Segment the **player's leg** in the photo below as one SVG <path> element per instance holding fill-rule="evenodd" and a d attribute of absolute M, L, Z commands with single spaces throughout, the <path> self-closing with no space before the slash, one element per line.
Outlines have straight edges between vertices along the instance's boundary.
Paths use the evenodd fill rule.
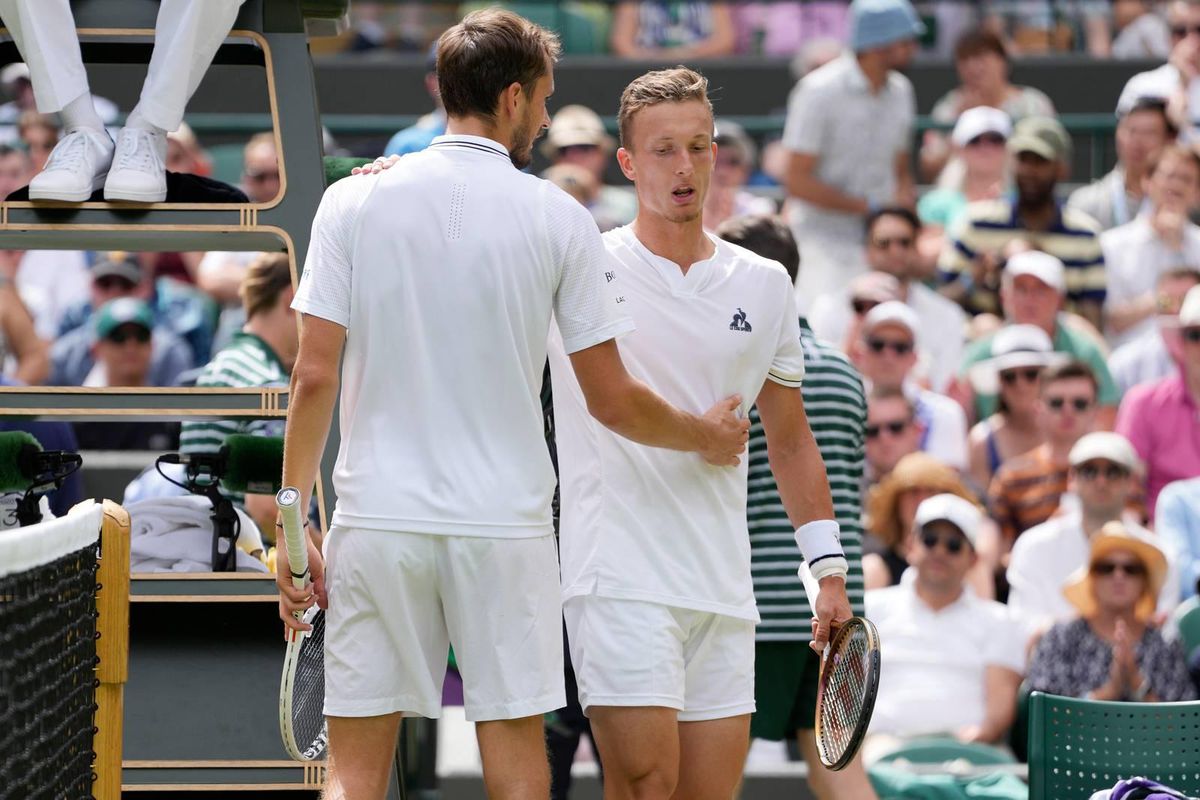
<path fill-rule="evenodd" d="M 733 796 L 740 781 L 749 745 L 750 716 L 755 708 L 754 684 L 755 622 L 717 614 L 689 611 L 689 630 L 685 645 L 685 707 L 679 716 L 680 763 L 678 784 L 674 796 L 680 800 L 727 800 Z"/>
<path fill-rule="evenodd" d="M 334 527 L 325 540 L 326 580 L 329 602 L 326 619 L 325 675 L 326 685 L 325 712 L 329 721 L 330 754 L 329 797 L 351 800 L 382 800 L 387 790 L 401 711 L 428 717 L 439 716 L 449 639 L 440 608 L 437 583 L 435 537 L 418 534 Z"/>
<path fill-rule="evenodd" d="M 590 595 L 571 598 L 564 604 L 571 658 L 578 684 L 580 703 L 591 720 L 592 734 L 604 766 L 604 796 L 610 800 L 630 798 L 664 800 L 673 794 L 679 775 L 678 712 L 684 707 L 684 651 L 688 612 L 655 603 Z"/>
<path fill-rule="evenodd" d="M 563 681 L 562 616 L 557 555 L 552 534 L 533 538 L 511 539 L 441 536 L 438 572 L 442 603 L 463 682 L 466 719 L 476 722 L 488 796 L 502 800 L 546 799 L 549 794 L 549 772 L 541 715 L 566 705 Z"/>

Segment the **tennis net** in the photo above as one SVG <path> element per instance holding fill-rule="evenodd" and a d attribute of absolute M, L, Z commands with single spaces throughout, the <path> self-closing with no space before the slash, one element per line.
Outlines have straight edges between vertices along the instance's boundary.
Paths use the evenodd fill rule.
<path fill-rule="evenodd" d="M 97 506 L 34 526 L 0 531 L 0 731 L 0 800 L 73 800 L 93 797 L 93 741 L 96 704 L 98 559 L 103 508 Z"/>

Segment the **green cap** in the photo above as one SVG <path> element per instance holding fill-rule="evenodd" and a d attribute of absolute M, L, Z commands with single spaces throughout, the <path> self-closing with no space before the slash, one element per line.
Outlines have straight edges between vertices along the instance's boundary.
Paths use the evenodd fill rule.
<path fill-rule="evenodd" d="M 1066 130 L 1058 120 L 1052 117 L 1026 117 L 1018 122 L 1007 144 L 1009 152 L 1016 154 L 1030 152 L 1050 161 L 1067 161 L 1071 155 L 1072 147 L 1070 138 Z"/>
<path fill-rule="evenodd" d="M 98 339 L 105 339 L 118 327 L 125 324 L 136 324 L 152 332 L 154 323 L 153 313 L 149 305 L 141 299 L 126 297 L 112 300 L 104 305 L 96 314 L 95 331 Z"/>

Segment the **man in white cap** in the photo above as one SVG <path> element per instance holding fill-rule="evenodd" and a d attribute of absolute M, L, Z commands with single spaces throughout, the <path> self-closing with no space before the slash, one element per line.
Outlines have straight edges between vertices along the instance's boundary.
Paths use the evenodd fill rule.
<path fill-rule="evenodd" d="M 1200 204 L 1200 156 L 1192 149 L 1173 144 L 1163 149 L 1144 181 L 1148 208 L 1131 222 L 1106 232 L 1100 237 L 1105 259 L 1108 288 L 1105 305 L 1106 337 L 1115 346 L 1127 343 L 1139 335 L 1152 331 L 1157 310 L 1156 285 L 1158 277 L 1166 270 L 1181 266 L 1200 266 L 1200 227 L 1189 220 L 1189 212 Z"/>
<path fill-rule="evenodd" d="M 918 367 L 917 337 L 920 323 L 916 313 L 905 303 L 890 301 L 877 306 L 867 313 L 863 321 L 860 338 L 855 347 L 854 361 L 872 388 L 902 390 L 913 404 L 914 416 L 921 426 L 920 449 L 955 469 L 965 470 L 967 465 L 966 438 L 966 418 L 961 407 L 950 398 L 923 387 L 914 379 L 914 369 Z"/>
<path fill-rule="evenodd" d="M 918 505 L 908 543 L 908 568 L 898 585 L 866 592 L 867 615 L 879 628 L 884 664 L 867 746 L 878 755 L 884 752 L 889 739 L 947 733 L 965 742 L 1001 742 L 1013 720 L 1024 658 L 1021 632 L 1002 604 L 979 598 L 969 587 L 965 578 L 977 559 L 976 546 L 984 516 L 973 502 L 952 494 L 938 494 Z"/>
<path fill-rule="evenodd" d="M 1167 117 L 1165 100 L 1144 97 L 1126 110 L 1118 109 L 1118 121 L 1115 136 L 1117 163 L 1111 171 L 1092 183 L 1075 190 L 1069 197 L 1067 207 L 1086 213 L 1098 222 L 1103 230 L 1107 230 L 1133 221 L 1141 210 L 1145 191 L 1143 180 L 1163 147 L 1174 139 L 1176 130 Z"/>
<path fill-rule="evenodd" d="M 1117 103 L 1118 116 L 1133 107 L 1142 99 L 1151 98 L 1166 103 L 1173 125 L 1179 129 L 1182 140 L 1189 141 L 1194 139 L 1200 126 L 1200 30 L 1200 0 L 1173 0 L 1167 7 L 1167 20 L 1170 33 L 1171 52 L 1167 63 L 1155 69 L 1135 74 L 1126 82 Z"/>
<path fill-rule="evenodd" d="M 1090 541 L 1108 521 L 1123 520 L 1127 528 L 1147 537 L 1153 535 L 1138 526 L 1129 506 L 1141 493 L 1140 463 L 1132 445 L 1124 436 L 1110 432 L 1093 432 L 1082 437 L 1069 452 L 1068 495 L 1064 495 L 1059 513 L 1047 521 L 1026 531 L 1014 544 L 1007 573 L 1010 590 L 1008 602 L 1010 608 L 1031 635 L 1042 632 L 1052 622 L 1071 617 L 1075 612 L 1062 593 L 1063 587 L 1074 571 L 1087 563 Z M 1159 612 L 1169 612 L 1179 601 L 1178 577 L 1171 571 L 1159 599 Z"/>
<path fill-rule="evenodd" d="M 967 109 L 958 116 L 949 138 L 954 147 L 953 158 L 945 168 L 938 167 L 937 181 L 938 187 L 924 194 L 917 205 L 918 214 L 927 227 L 926 237 L 949 228 L 965 210 L 969 203 L 1000 198 L 1006 189 L 1008 160 L 1005 146 L 1012 133 L 1012 120 L 1004 110 L 981 104 Z M 928 159 L 939 162 L 946 160 L 935 151 L 944 149 L 943 138 L 934 132 L 932 140 L 927 133 L 927 144 L 922 150 L 923 168 L 927 150 L 931 147 L 934 151 Z"/>
<path fill-rule="evenodd" d="M 103 187 L 105 200 L 160 202 L 166 198 L 165 159 L 168 134 L 180 125 L 186 103 L 199 84 L 217 50 L 233 24 L 243 0 L 207 0 L 201 3 L 184 0 L 161 0 L 155 30 L 155 45 L 141 96 L 114 145 L 93 102 L 68 0 L 0 0 L 0 16 L 28 66 L 39 112 L 61 114 L 65 132 L 41 173 L 30 182 L 30 199 L 81 202 Z"/>
<path fill-rule="evenodd" d="M 540 149 L 552 166 L 573 165 L 586 169 L 600 187 L 597 197 L 589 208 L 603 231 L 631 222 L 637 213 L 637 196 L 627 188 L 605 185 L 605 173 L 612 160 L 615 144 L 613 137 L 608 134 L 600 117 L 594 110 L 582 105 L 563 106 L 554 116 Z"/>
<path fill-rule="evenodd" d="M 914 91 L 909 80 L 897 71 L 909 65 L 924 27 L 908 0 L 855 0 L 851 5 L 851 51 L 805 76 L 792 91 L 782 143 L 790 155 L 784 183 L 790 199 L 790 219 L 805 267 L 797 281 L 797 305 L 803 313 L 817 296 L 845 287 L 851 278 L 865 271 L 859 248 L 864 236 L 863 218 L 873 210 L 891 204 L 911 206 L 916 199 L 909 165 L 912 129 L 916 112 Z"/>
<path fill-rule="evenodd" d="M 1182 358 L 1176 373 L 1159 381 L 1135 387 L 1123 398 L 1114 429 L 1128 438 L 1146 466 L 1148 512 L 1153 521 L 1158 493 L 1170 482 L 1200 475 L 1200 427 L 1196 422 L 1200 403 L 1200 285 L 1188 291 L 1180 312 L 1179 321 L 1182 337 Z"/>
<path fill-rule="evenodd" d="M 925 362 L 925 375 L 933 389 L 943 391 L 952 379 L 955 367 L 961 359 L 966 325 L 966 316 L 957 304 L 924 285 L 919 279 L 917 260 L 917 242 L 921 235 L 921 222 L 908 208 L 889 206 L 877 210 L 868 215 L 865 223 L 866 239 L 864 259 L 870 270 L 892 276 L 899 284 L 899 297 L 914 313 L 918 321 L 917 346 Z M 832 342 L 846 342 L 854 321 L 853 280 L 844 290 L 812 298 L 812 326 L 818 336 Z"/>
<path fill-rule="evenodd" d="M 1066 278 L 1063 263 L 1057 258 L 1045 252 L 1032 250 L 1018 253 L 1009 259 L 1001 272 L 1000 297 L 1005 317 L 1010 324 L 1024 324 L 1038 326 L 1050 337 L 1055 350 L 1087 364 L 1094 374 L 1099 385 L 1100 428 L 1111 427 L 1120 396 L 1108 370 L 1104 354 L 1097 342 L 1077 327 L 1063 322 L 1061 313 L 1066 293 Z M 968 345 L 953 395 L 963 401 L 969 410 L 973 407 L 977 419 L 985 419 L 996 410 L 996 394 L 976 393 L 969 382 L 963 380 L 973 366 L 992 358 L 994 335 Z"/>

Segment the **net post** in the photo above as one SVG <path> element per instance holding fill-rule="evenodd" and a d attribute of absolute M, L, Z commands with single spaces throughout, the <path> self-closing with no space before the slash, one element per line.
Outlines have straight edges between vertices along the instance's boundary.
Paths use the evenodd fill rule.
<path fill-rule="evenodd" d="M 102 586 L 97 596 L 98 655 L 96 701 L 97 705 L 94 749 L 96 754 L 94 796 L 98 800 L 118 800 L 121 796 L 122 745 L 123 739 L 123 694 L 128 672 L 130 571 L 130 516 L 123 507 L 106 499 L 103 503 L 98 582 Z"/>

